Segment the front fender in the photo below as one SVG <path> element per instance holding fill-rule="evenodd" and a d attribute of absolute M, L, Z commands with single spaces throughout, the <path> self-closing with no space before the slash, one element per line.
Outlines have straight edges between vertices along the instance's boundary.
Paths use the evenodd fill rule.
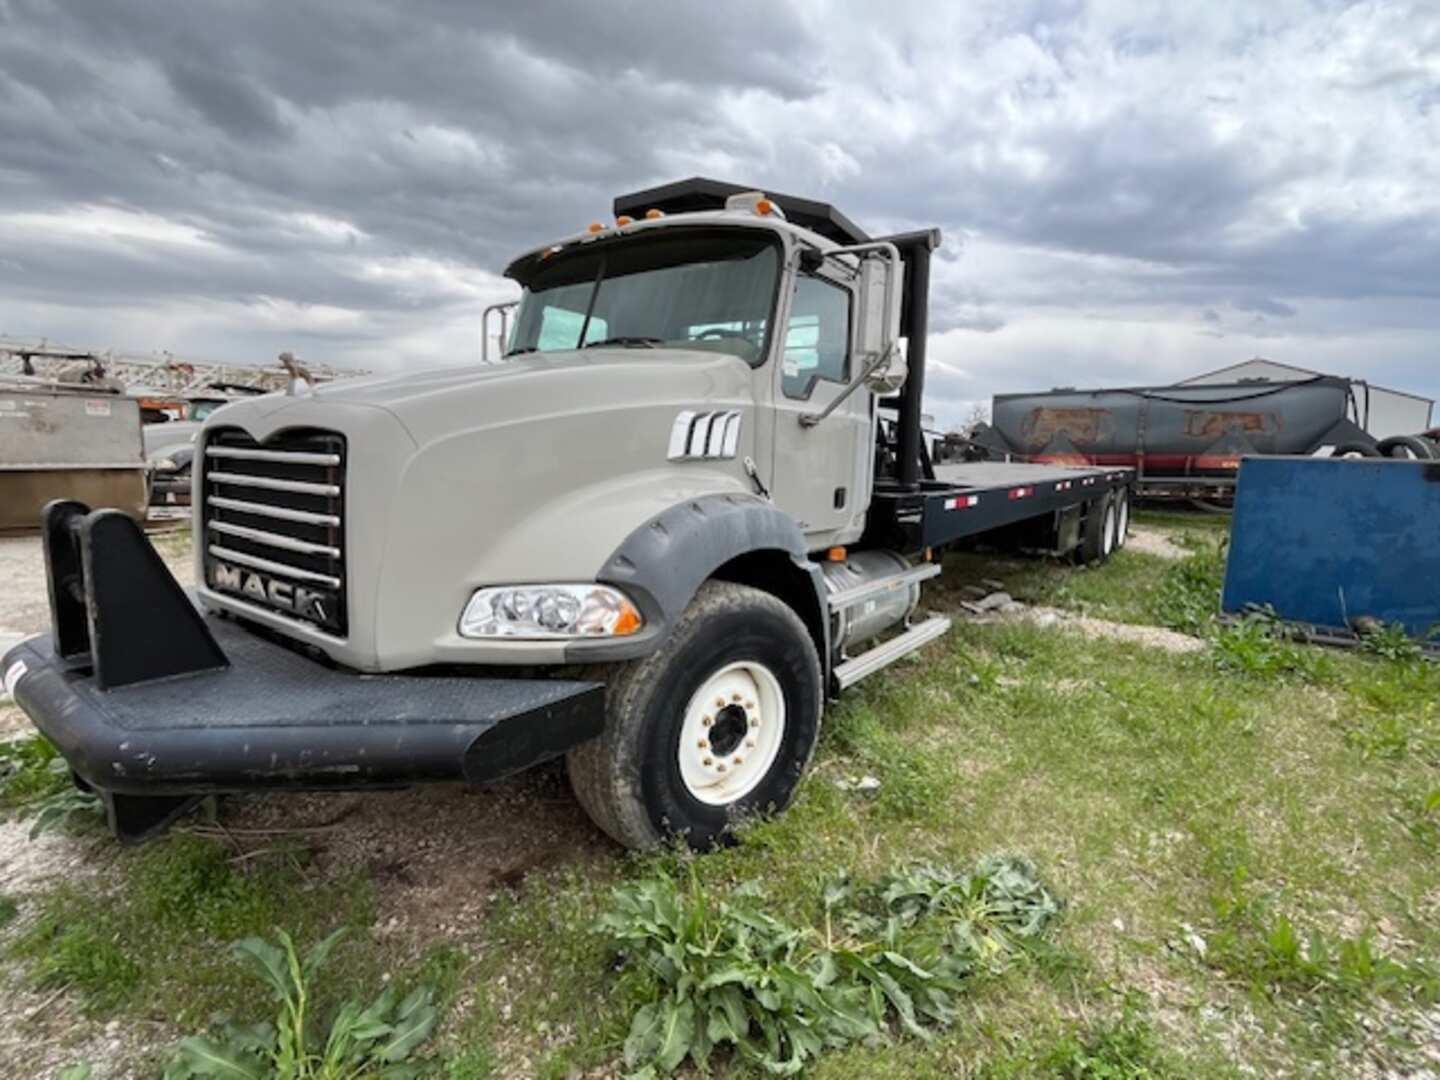
<path fill-rule="evenodd" d="M 817 642 L 823 659 L 827 652 L 824 584 L 818 568 L 809 560 L 804 535 L 794 520 L 767 501 L 751 494 L 722 493 L 696 497 L 670 507 L 630 534 L 601 568 L 597 580 L 620 587 L 638 603 L 646 619 L 646 630 L 627 642 L 576 642 L 567 649 L 567 659 L 574 661 L 619 659 L 647 653 L 657 646 L 706 580 L 735 558 L 758 552 L 782 552 L 808 581 L 815 594 L 815 610 L 822 640 Z"/>

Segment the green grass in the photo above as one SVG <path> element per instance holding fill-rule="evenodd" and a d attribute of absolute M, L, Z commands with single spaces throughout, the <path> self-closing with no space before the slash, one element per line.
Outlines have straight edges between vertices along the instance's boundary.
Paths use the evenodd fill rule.
<path fill-rule="evenodd" d="M 0 813 L 13 812 L 66 789 L 70 784 L 67 774 L 57 767 L 58 752 L 48 740 L 39 735 L 29 735 L 0 743 Z"/>
<path fill-rule="evenodd" d="M 224 847 L 211 840 L 177 834 L 119 857 L 113 889 L 62 885 L 36 899 L 34 916 L 11 946 L 13 954 L 29 962 L 30 979 L 40 988 L 71 987 L 93 1014 L 159 1014 L 184 1027 L 202 1027 L 214 1013 L 249 1010 L 255 989 L 233 963 L 225 947 L 245 936 L 269 934 L 275 926 L 286 927 L 307 943 L 340 926 L 365 929 L 373 919 L 373 891 L 364 880 L 340 879 L 313 886 L 306 875 L 300 850 L 278 852 L 274 857 L 253 860 L 243 869 L 232 864 Z M 376 962 L 369 949 L 351 942 L 342 946 L 327 976 L 339 987 L 345 979 L 372 973 Z"/>
<path fill-rule="evenodd" d="M 475 939 L 434 942 L 403 976 L 433 983 L 451 1010 L 438 1041 L 449 1077 L 560 1076 L 615 1066 L 636 1005 L 611 946 L 591 929 L 616 886 L 666 873 L 724 899 L 745 883 L 759 883 L 767 912 L 796 925 L 815 925 L 817 889 L 837 871 L 871 880 L 912 859 L 967 865 L 991 851 L 1024 855 L 1067 906 L 1049 941 L 1003 975 L 977 979 L 959 998 L 956 1022 L 933 1038 L 828 1052 L 809 1074 L 827 1079 L 868 1075 L 1119 1078 L 1349 1073 L 1359 1059 L 1401 1070 L 1417 1062 L 1411 1019 L 1440 992 L 1440 667 L 1410 658 L 1324 651 L 1287 641 L 1263 623 L 1222 630 L 1212 619 L 1220 569 L 1219 532 L 1204 519 L 1188 528 L 1195 556 L 1180 564 L 1129 551 L 1097 570 L 961 556 L 951 569 L 1004 580 L 1013 595 L 1130 622 L 1173 625 L 1208 638 L 1210 648 L 1185 655 L 1023 623 L 961 624 L 919 658 L 868 681 L 829 710 L 812 774 L 785 816 L 747 826 L 738 845 L 702 858 L 672 850 L 536 871 L 516 891 L 496 893 Z M 23 951 L 33 978 L 73 982 L 100 1016 L 146 1010 L 168 1016 L 245 1008 L 238 988 L 227 983 L 217 943 L 282 924 L 306 941 L 342 922 L 356 927 L 335 966 L 368 978 L 390 955 L 363 932 L 374 913 L 366 880 L 309 878 L 285 859 L 236 869 L 209 843 L 181 838 L 119 858 L 110 890 L 60 890 L 25 902 Z M 842 790 L 834 781 L 869 773 L 882 781 L 873 794 Z M 752 1074 L 723 1058 L 712 1063 L 718 1076 Z"/>

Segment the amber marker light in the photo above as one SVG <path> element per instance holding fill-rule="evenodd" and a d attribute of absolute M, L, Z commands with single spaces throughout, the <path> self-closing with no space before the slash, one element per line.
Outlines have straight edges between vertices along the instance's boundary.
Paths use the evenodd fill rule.
<path fill-rule="evenodd" d="M 762 198 L 754 203 L 754 209 L 757 214 L 763 216 L 771 214 L 775 208 L 774 204 L 771 200 Z"/>
<path fill-rule="evenodd" d="M 656 208 L 649 208 L 645 213 L 645 218 L 648 220 L 654 220 L 662 218 L 665 216 L 664 212 Z"/>
<path fill-rule="evenodd" d="M 611 631 L 613 636 L 628 636 L 639 630 L 643 624 L 643 620 L 633 605 L 627 604 L 620 611 L 614 620 Z"/>

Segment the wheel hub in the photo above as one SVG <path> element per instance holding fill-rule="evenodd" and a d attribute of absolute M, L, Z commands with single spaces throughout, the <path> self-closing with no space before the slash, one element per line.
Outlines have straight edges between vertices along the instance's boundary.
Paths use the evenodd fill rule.
<path fill-rule="evenodd" d="M 681 778 L 689 794 L 700 801 L 715 806 L 730 804 L 752 791 L 766 775 L 778 754 L 785 730 L 785 704 L 779 681 L 770 670 L 758 662 L 742 661 L 725 666 L 702 682 L 687 706 L 677 749 Z"/>
<path fill-rule="evenodd" d="M 719 711 L 711 728 L 709 740 L 715 753 L 721 756 L 730 755 L 739 747 L 749 728 L 749 717 L 743 706 L 731 703 Z"/>

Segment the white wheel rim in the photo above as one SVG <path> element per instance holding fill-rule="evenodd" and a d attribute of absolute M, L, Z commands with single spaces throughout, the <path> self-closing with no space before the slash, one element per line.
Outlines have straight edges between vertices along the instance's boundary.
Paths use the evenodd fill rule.
<path fill-rule="evenodd" d="M 1117 534 L 1116 543 L 1118 547 L 1124 547 L 1128 533 L 1129 502 L 1128 495 L 1121 497 L 1119 514 L 1117 526 Z"/>
<path fill-rule="evenodd" d="M 1115 543 L 1116 510 L 1113 503 L 1106 506 L 1102 528 L 1102 554 L 1108 556 L 1112 553 Z"/>
<path fill-rule="evenodd" d="M 681 728 L 678 757 L 681 778 L 690 796 L 713 807 L 733 803 L 753 791 L 773 765 L 782 744 L 786 723 L 785 699 L 778 680 L 764 665 L 749 660 L 728 665 L 708 677 L 688 703 Z"/>

